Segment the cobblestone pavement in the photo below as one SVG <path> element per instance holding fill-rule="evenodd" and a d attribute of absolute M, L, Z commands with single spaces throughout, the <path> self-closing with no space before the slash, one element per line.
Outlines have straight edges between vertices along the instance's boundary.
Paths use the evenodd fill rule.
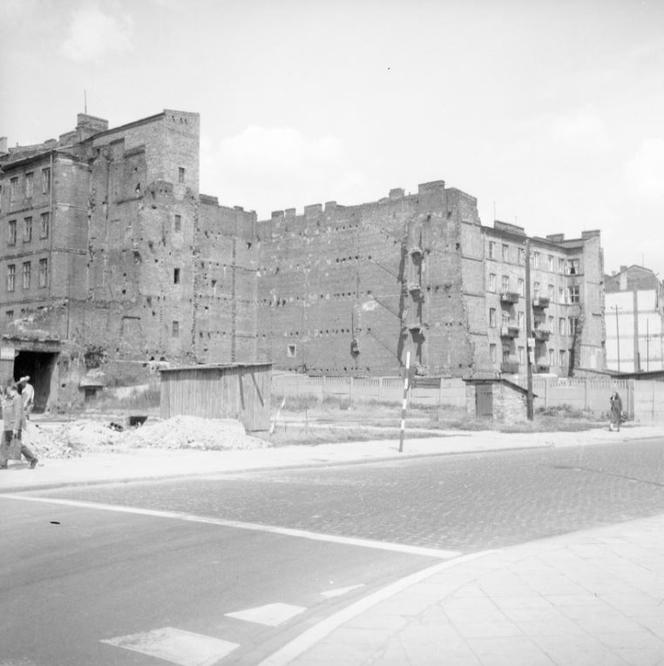
<path fill-rule="evenodd" d="M 662 440 L 643 440 L 624 445 L 607 445 L 490 453 L 391 461 L 378 463 L 228 474 L 217 477 L 53 490 L 43 493 L 52 496 L 170 510 L 342 535 L 468 552 L 511 545 L 535 539 L 619 522 L 664 512 L 664 446 Z"/>

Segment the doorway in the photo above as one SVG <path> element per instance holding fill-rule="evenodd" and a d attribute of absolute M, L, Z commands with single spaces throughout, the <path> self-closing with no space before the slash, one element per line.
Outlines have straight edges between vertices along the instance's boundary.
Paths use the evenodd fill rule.
<path fill-rule="evenodd" d="M 58 354 L 51 352 L 41 352 L 20 350 L 14 361 L 14 380 L 17 381 L 24 376 L 29 376 L 35 392 L 33 412 L 43 412 L 47 405 L 50 394 L 51 386 L 51 380 L 57 360 Z"/>

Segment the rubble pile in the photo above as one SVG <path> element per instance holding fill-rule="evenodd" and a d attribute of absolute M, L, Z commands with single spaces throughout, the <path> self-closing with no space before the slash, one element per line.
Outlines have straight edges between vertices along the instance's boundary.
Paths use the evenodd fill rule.
<path fill-rule="evenodd" d="M 55 458 L 66 458 L 80 456 L 86 452 L 99 451 L 115 451 L 131 448 L 156 448 L 212 450 L 253 449 L 268 446 L 268 442 L 248 435 L 240 422 L 233 419 L 208 419 L 190 416 L 177 416 L 167 420 L 148 420 L 144 425 L 123 429 L 115 423 L 93 420 L 80 420 L 58 424 L 39 424 L 31 422 L 24 434 L 24 440 L 38 457 Z"/>
<path fill-rule="evenodd" d="M 247 435 L 243 426 L 239 421 L 232 419 L 209 419 L 191 416 L 176 416 L 167 420 L 152 422 L 148 421 L 145 425 L 121 433 L 119 440 L 125 445 L 132 447 L 185 448 L 204 450 L 250 449 L 260 448 L 269 445 L 266 441 Z"/>

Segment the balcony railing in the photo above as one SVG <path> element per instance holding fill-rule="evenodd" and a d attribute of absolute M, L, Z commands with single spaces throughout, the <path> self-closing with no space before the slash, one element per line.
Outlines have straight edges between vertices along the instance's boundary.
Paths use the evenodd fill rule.
<path fill-rule="evenodd" d="M 518 292 L 508 291 L 503 291 L 500 295 L 500 299 L 502 303 L 509 304 L 514 304 L 518 303 L 520 297 Z"/>
<path fill-rule="evenodd" d="M 501 327 L 500 332 L 501 337 L 506 338 L 514 338 L 518 337 L 520 330 L 516 323 L 511 323 L 507 324 L 503 324 Z"/>
<path fill-rule="evenodd" d="M 537 296 L 533 298 L 532 305 L 533 308 L 548 308 L 550 303 L 550 298 L 545 296 Z"/>
<path fill-rule="evenodd" d="M 535 340 L 541 342 L 549 340 L 551 334 L 550 330 L 543 328 L 533 329 L 533 336 Z"/>
<path fill-rule="evenodd" d="M 501 372 L 507 374 L 518 374 L 519 370 L 519 362 L 516 360 L 503 360 L 501 363 Z"/>
<path fill-rule="evenodd" d="M 535 365 L 534 371 L 537 373 L 549 373 L 550 369 L 550 366 L 548 362 L 537 362 Z"/>

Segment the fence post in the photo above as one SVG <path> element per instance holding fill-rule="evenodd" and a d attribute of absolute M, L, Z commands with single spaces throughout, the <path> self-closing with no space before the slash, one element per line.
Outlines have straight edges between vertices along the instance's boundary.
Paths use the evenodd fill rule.
<path fill-rule="evenodd" d="M 325 375 L 321 375 L 321 401 L 322 403 L 325 399 L 325 389 L 326 379 Z"/>
<path fill-rule="evenodd" d="M 636 406 L 635 384 L 636 380 L 632 379 L 627 381 L 628 405 L 629 413 L 632 419 L 636 421 L 636 411 L 635 404 Z"/>
<path fill-rule="evenodd" d="M 443 403 L 443 378 L 441 377 L 439 381 L 438 403 L 438 407 L 440 407 Z"/>
<path fill-rule="evenodd" d="M 382 402 L 383 398 L 383 378 L 382 376 L 378 378 L 379 383 L 378 384 L 378 398 L 379 402 Z"/>
<path fill-rule="evenodd" d="M 544 401 L 544 409 L 547 409 L 549 406 L 549 380 L 548 378 L 544 378 L 543 383 Z"/>
<path fill-rule="evenodd" d="M 353 376 L 349 376 L 349 404 L 352 405 L 353 397 Z"/>
<path fill-rule="evenodd" d="M 588 377 L 584 377 L 584 410 L 588 411 L 590 407 L 589 404 L 589 394 Z"/>

